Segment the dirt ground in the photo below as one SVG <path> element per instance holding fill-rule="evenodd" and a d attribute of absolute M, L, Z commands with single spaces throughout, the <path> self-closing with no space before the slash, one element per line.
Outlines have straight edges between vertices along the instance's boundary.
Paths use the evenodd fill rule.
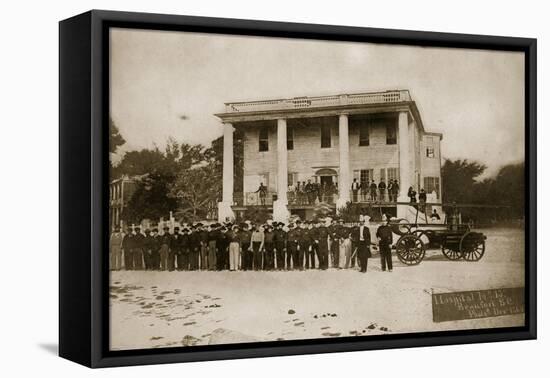
<path fill-rule="evenodd" d="M 450 261 L 444 258 L 439 250 L 429 250 L 422 264 L 415 266 L 404 266 L 393 256 L 394 268 L 392 273 L 380 271 L 380 258 L 376 254 L 369 260 L 368 273 L 364 274 L 355 269 L 293 272 L 172 272 L 118 271 L 111 274 L 111 350 L 117 350 L 226 343 L 300 339 L 446 330 L 503 327 L 524 325 L 524 314 L 510 315 L 490 318 L 433 323 L 431 293 L 524 286 L 524 232 L 520 229 L 482 229 L 487 236 L 485 256 L 478 262 Z"/>

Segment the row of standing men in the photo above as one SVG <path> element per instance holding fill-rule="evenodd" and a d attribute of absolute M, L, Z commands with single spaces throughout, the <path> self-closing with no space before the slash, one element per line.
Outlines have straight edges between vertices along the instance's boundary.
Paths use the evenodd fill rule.
<path fill-rule="evenodd" d="M 329 223 L 320 222 L 298 221 L 286 225 L 279 222 L 261 225 L 254 225 L 247 222 L 239 224 L 230 223 L 205 225 L 199 223 L 181 228 L 175 227 L 172 234 L 166 226 L 160 234 L 157 229 L 149 229 L 142 231 L 140 227 L 136 227 L 126 233 L 121 232 L 120 228 L 115 229 L 110 238 L 111 270 L 232 270 L 293 270 L 338 268 L 342 269 L 353 268 L 358 264 L 360 272 L 366 272 L 372 245 L 379 245 L 382 269 L 392 271 L 391 246 L 393 237 L 389 222 L 378 227 L 375 240 L 371 240 L 370 230 L 364 222 L 354 226 L 345 225 L 342 220 L 333 220 Z"/>

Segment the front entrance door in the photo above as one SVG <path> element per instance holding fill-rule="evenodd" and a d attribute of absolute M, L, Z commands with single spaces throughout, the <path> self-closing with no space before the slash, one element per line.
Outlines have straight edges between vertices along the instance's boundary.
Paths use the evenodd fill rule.
<path fill-rule="evenodd" d="M 320 182 L 321 186 L 326 185 L 331 185 L 333 182 L 333 176 L 331 175 L 329 176 L 320 176 Z"/>

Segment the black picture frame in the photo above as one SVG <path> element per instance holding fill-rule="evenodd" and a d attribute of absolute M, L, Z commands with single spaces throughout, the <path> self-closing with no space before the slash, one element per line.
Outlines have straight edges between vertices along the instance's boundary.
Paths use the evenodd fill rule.
<path fill-rule="evenodd" d="M 275 22 L 92 10 L 59 23 L 59 156 L 60 184 L 59 266 L 59 356 L 90 367 L 102 367 L 289 355 L 503 341 L 535 339 L 537 334 L 536 297 L 536 39 L 396 30 Z M 108 127 L 109 93 L 108 31 L 110 27 L 179 31 L 330 40 L 513 51 L 525 52 L 525 129 L 526 191 L 525 216 L 526 242 L 525 271 L 525 326 L 521 327 L 337 338 L 171 348 L 119 351 L 108 351 L 108 222 Z"/>

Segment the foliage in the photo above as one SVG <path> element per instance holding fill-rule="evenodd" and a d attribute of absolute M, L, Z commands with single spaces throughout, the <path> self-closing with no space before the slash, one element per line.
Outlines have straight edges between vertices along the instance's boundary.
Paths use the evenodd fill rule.
<path fill-rule="evenodd" d="M 358 222 L 361 214 L 361 208 L 359 204 L 357 203 L 347 202 L 346 205 L 341 208 L 338 209 L 338 215 L 344 222 L 349 223 Z"/>
<path fill-rule="evenodd" d="M 111 153 L 115 153 L 118 147 L 122 145 L 126 142 L 125 140 L 119 132 L 119 131 L 116 125 L 113 120 L 109 116 L 109 152 Z"/>
<path fill-rule="evenodd" d="M 263 224 L 267 222 L 267 220 L 272 218 L 272 214 L 266 207 L 260 206 L 253 206 L 246 209 L 242 218 L 246 220 L 250 220 L 253 224 Z"/>
<path fill-rule="evenodd" d="M 221 188 L 221 178 L 218 173 L 214 164 L 207 164 L 182 170 L 176 175 L 176 178 L 170 187 L 170 191 L 169 195 L 177 200 L 178 208 L 177 216 L 185 221 L 192 221 L 205 218 L 211 211 L 212 204 L 217 202 Z"/>
<path fill-rule="evenodd" d="M 158 172 L 154 172 L 142 177 L 137 184 L 136 189 L 129 201 L 127 206 L 122 213 L 122 219 L 129 223 L 138 223 L 144 219 L 151 219 L 155 220 L 161 217 L 167 217 L 170 211 L 176 209 L 177 201 L 169 196 L 169 186 L 174 179 L 173 176 Z"/>
<path fill-rule="evenodd" d="M 492 223 L 505 220 L 520 219 L 524 217 L 525 193 L 525 181 L 524 162 L 503 166 L 495 177 L 478 181 L 479 176 L 485 171 L 485 165 L 467 160 L 458 160 L 454 161 L 446 160 L 442 168 L 443 194 L 443 200 L 447 203 L 456 203 L 460 205 L 472 204 L 477 205 L 489 205 L 489 207 L 467 207 L 461 208 L 462 217 L 463 221 L 472 220 L 477 223 Z"/>

